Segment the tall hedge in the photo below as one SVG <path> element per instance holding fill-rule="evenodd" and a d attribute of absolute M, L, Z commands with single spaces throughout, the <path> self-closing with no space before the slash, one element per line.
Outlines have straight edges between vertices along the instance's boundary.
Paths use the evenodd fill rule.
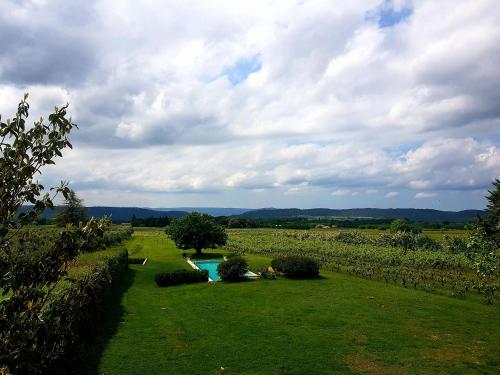
<path fill-rule="evenodd" d="M 39 356 L 37 352 L 28 352 L 30 356 L 24 356 L 15 368 L 15 374 L 32 374 L 32 364 L 37 363 L 37 369 L 43 369 L 42 374 L 70 374 L 75 372 L 74 365 L 75 359 L 79 358 L 83 348 L 92 342 L 98 332 L 99 327 L 103 319 L 113 284 L 124 274 L 128 266 L 128 254 L 125 248 L 113 255 L 99 260 L 91 270 L 74 278 L 72 282 L 66 285 L 52 297 L 44 311 L 42 318 L 46 322 L 36 338 L 37 345 L 43 346 L 50 355 Z"/>

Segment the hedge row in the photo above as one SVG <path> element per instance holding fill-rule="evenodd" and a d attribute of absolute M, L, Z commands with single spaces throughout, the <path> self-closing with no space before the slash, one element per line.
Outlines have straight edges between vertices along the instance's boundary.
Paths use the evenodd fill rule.
<path fill-rule="evenodd" d="M 159 273 L 155 275 L 155 280 L 156 284 L 160 287 L 164 287 L 176 285 L 203 282 L 208 282 L 208 270 L 176 270 L 178 271 Z"/>
<path fill-rule="evenodd" d="M 92 342 L 97 333 L 103 318 L 112 287 L 121 276 L 128 269 L 128 254 L 125 248 L 119 250 L 114 254 L 98 260 L 93 268 L 87 272 L 77 276 L 52 298 L 48 305 L 43 317 L 45 322 L 42 345 L 46 348 L 51 348 L 50 355 L 42 358 L 26 358 L 26 361 L 37 361 L 42 364 L 45 369 L 44 373 L 51 374 L 65 374 L 74 373 L 74 364 L 75 358 L 79 358 L 85 347 Z M 19 373 L 24 373 L 21 368 Z"/>
<path fill-rule="evenodd" d="M 82 249 L 83 252 L 93 251 L 105 248 L 109 246 L 121 243 L 123 240 L 130 239 L 133 232 L 133 228 L 129 226 L 113 226 L 104 233 L 102 238 L 97 237 L 90 242 L 85 244 Z"/>

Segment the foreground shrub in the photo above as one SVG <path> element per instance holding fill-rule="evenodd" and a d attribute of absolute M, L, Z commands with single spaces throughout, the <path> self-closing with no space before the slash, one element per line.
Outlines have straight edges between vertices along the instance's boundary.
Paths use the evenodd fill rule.
<path fill-rule="evenodd" d="M 175 270 L 177 271 L 160 273 L 155 275 L 155 281 L 158 287 L 163 287 L 172 286 L 176 285 L 194 283 L 203 282 L 208 282 L 208 270 Z"/>
<path fill-rule="evenodd" d="M 246 272 L 248 272 L 248 265 L 245 259 L 239 256 L 235 256 L 230 258 L 226 261 L 219 264 L 217 268 L 217 272 L 222 280 L 227 281 L 235 281 L 242 280 Z"/>
<path fill-rule="evenodd" d="M 12 374 L 69 374 L 74 373 L 75 358 L 79 358 L 82 352 L 91 345 L 100 327 L 109 299 L 113 285 L 127 269 L 127 251 L 124 249 L 112 255 L 101 258 L 87 271 L 72 277 L 72 281 L 60 285 L 60 289 L 49 297 L 40 313 L 39 319 L 44 323 L 39 326 L 35 335 L 30 334 L 29 327 L 25 327 L 30 323 L 23 316 L 19 316 L 16 328 L 23 333 L 18 351 L 21 353 L 19 358 L 11 357 L 8 361 L 0 362 L 0 374 L 3 366 L 8 365 Z"/>
<path fill-rule="evenodd" d="M 319 264 L 314 259 L 306 257 L 300 256 L 286 256 L 273 259 L 271 264 L 273 268 L 279 272 L 283 273 L 286 277 L 295 278 L 310 278 L 318 276 L 319 272 Z"/>

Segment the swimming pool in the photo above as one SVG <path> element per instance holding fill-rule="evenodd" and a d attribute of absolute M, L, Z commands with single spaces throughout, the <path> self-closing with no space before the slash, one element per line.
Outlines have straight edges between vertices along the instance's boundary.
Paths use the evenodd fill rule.
<path fill-rule="evenodd" d="M 210 260 L 192 260 L 193 263 L 200 269 L 204 270 L 208 270 L 209 276 L 209 278 L 213 281 L 217 281 L 221 280 L 217 272 L 217 266 L 223 261 L 221 260 L 214 259 Z"/>

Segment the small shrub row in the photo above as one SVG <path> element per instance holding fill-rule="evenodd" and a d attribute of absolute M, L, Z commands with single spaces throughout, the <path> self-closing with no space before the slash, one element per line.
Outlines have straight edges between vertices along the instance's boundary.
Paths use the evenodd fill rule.
<path fill-rule="evenodd" d="M 271 265 L 276 271 L 283 273 L 286 277 L 293 278 L 308 278 L 317 277 L 319 273 L 319 263 L 311 258 L 300 256 L 284 256 L 273 259 Z"/>
<path fill-rule="evenodd" d="M 159 273 L 155 275 L 155 280 L 156 284 L 160 287 L 164 287 L 176 285 L 203 282 L 208 282 L 208 270 L 176 270 L 178 271 Z"/>
<path fill-rule="evenodd" d="M 227 281 L 238 281 L 244 279 L 244 275 L 248 270 L 248 265 L 245 259 L 239 256 L 232 256 L 227 260 L 219 264 L 217 268 L 217 272 L 222 280 Z"/>

